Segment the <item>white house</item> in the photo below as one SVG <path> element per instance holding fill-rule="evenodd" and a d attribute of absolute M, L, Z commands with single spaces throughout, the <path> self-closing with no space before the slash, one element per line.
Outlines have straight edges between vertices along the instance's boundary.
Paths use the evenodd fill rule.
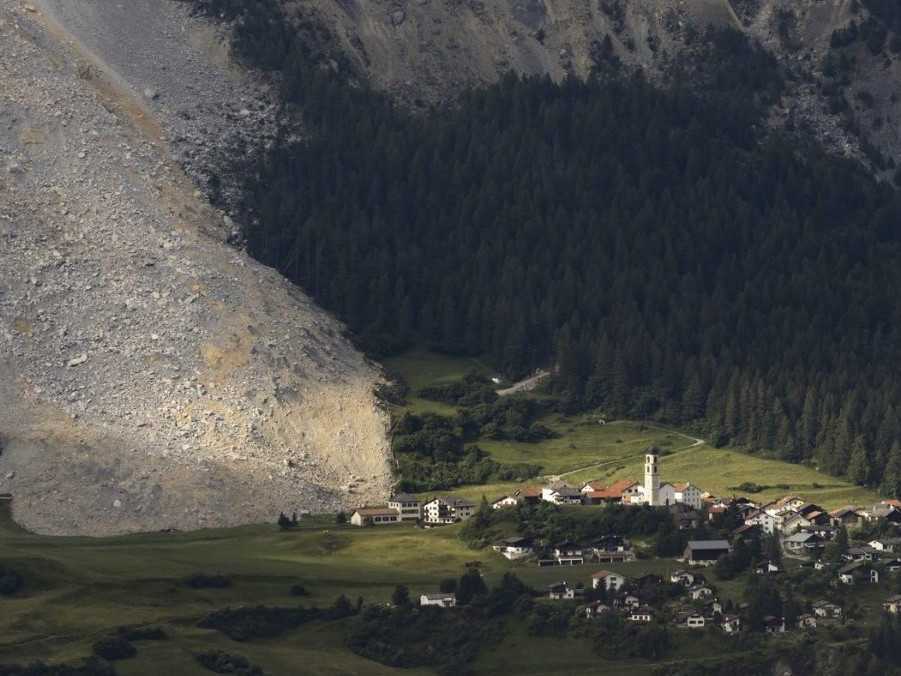
<path fill-rule="evenodd" d="M 710 598 L 713 596 L 713 591 L 711 588 L 704 585 L 697 585 L 689 588 L 688 593 L 692 600 L 700 600 Z"/>
<path fill-rule="evenodd" d="M 762 531 L 768 534 L 773 534 L 776 529 L 776 518 L 762 509 L 750 512 L 745 518 L 744 523 L 747 525 L 751 525 L 760 527 Z"/>
<path fill-rule="evenodd" d="M 420 598 L 420 606 L 435 606 L 443 608 L 452 608 L 456 606 L 456 598 L 454 593 L 435 593 L 433 594 L 423 594 Z"/>
<path fill-rule="evenodd" d="M 878 584 L 879 580 L 879 573 L 877 569 L 873 568 L 866 561 L 856 561 L 846 565 L 839 569 L 839 581 L 845 585 L 866 584 Z"/>
<path fill-rule="evenodd" d="M 688 571 L 678 570 L 670 575 L 670 581 L 674 584 L 679 584 L 687 588 L 693 585 L 696 578 L 694 574 Z"/>
<path fill-rule="evenodd" d="M 415 496 L 408 494 L 396 494 L 389 499 L 388 503 L 388 507 L 395 510 L 399 513 L 401 521 L 418 521 L 421 517 L 421 504 L 419 499 Z"/>
<path fill-rule="evenodd" d="M 492 502 L 491 505 L 492 509 L 501 509 L 509 507 L 515 507 L 519 502 L 517 498 L 513 495 L 509 495 L 500 498 Z"/>
<path fill-rule="evenodd" d="M 868 543 L 871 548 L 881 552 L 891 552 L 889 553 L 901 552 L 901 538 L 877 538 Z"/>
<path fill-rule="evenodd" d="M 509 560 L 517 560 L 531 555 L 534 551 L 531 540 L 521 537 L 511 537 L 505 539 L 494 545 L 492 548 Z"/>
<path fill-rule="evenodd" d="M 608 591 L 618 591 L 624 586 L 626 579 L 623 575 L 605 570 L 597 572 L 592 575 L 592 585 L 593 589 L 597 589 L 602 588 Z"/>
<path fill-rule="evenodd" d="M 422 507 L 423 520 L 428 524 L 437 525 L 450 524 L 465 520 L 471 517 L 475 509 L 475 505 L 467 500 L 456 498 L 443 498 L 439 497 L 425 503 Z"/>
<path fill-rule="evenodd" d="M 555 600 L 569 600 L 575 598 L 575 588 L 568 585 L 567 582 L 563 581 L 547 586 L 548 598 Z"/>
<path fill-rule="evenodd" d="M 583 548 L 579 545 L 570 541 L 566 541 L 557 545 L 553 550 L 553 556 L 558 565 L 580 565 L 584 564 L 584 559 Z"/>
<path fill-rule="evenodd" d="M 653 619 L 653 613 L 652 609 L 646 607 L 634 608 L 627 618 L 629 621 L 642 624 L 650 623 Z"/>
<path fill-rule="evenodd" d="M 555 482 L 542 489 L 542 500 L 548 502 L 555 504 L 582 504 L 582 493 L 578 490 L 562 482 Z"/>
<path fill-rule="evenodd" d="M 727 615 L 722 618 L 721 627 L 726 634 L 734 634 L 739 632 L 741 628 L 741 620 L 739 616 L 735 615 Z"/>
<path fill-rule="evenodd" d="M 842 608 L 836 604 L 823 600 L 814 603 L 812 606 L 814 614 L 818 617 L 827 618 L 842 618 Z"/>
<path fill-rule="evenodd" d="M 689 483 L 678 483 L 673 485 L 675 502 L 688 505 L 695 509 L 701 509 L 703 501 L 702 492 L 699 488 Z"/>
<path fill-rule="evenodd" d="M 706 625 L 706 620 L 704 615 L 695 613 L 696 614 L 690 614 L 684 617 L 683 626 L 689 629 L 703 629 Z"/>
<path fill-rule="evenodd" d="M 783 540 L 783 546 L 788 550 L 794 553 L 814 551 L 824 546 L 824 540 L 816 534 L 805 531 L 800 531 Z"/>
<path fill-rule="evenodd" d="M 350 519 L 351 524 L 355 526 L 362 527 L 376 525 L 382 525 L 395 524 L 400 522 L 400 516 L 399 511 L 385 507 L 362 507 L 354 511 Z"/>

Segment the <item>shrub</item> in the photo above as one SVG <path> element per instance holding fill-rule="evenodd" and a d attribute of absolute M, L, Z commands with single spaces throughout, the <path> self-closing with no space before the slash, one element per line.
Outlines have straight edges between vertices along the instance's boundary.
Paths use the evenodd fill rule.
<path fill-rule="evenodd" d="M 196 654 L 195 657 L 199 663 L 207 669 L 215 673 L 222 674 L 236 674 L 246 676 L 254 676 L 263 674 L 262 669 L 258 666 L 252 664 L 243 656 L 231 654 L 216 650 L 203 653 Z"/>
<path fill-rule="evenodd" d="M 0 566 L 0 595 L 5 596 L 10 596 L 21 590 L 24 586 L 24 579 L 14 570 Z"/>
<path fill-rule="evenodd" d="M 354 614 L 356 611 L 345 596 L 340 596 L 332 607 L 327 609 L 296 607 L 271 607 L 263 606 L 235 608 L 227 608 L 210 613 L 199 622 L 199 627 L 218 630 L 236 641 L 245 641 L 260 638 L 273 638 L 309 622 L 319 620 L 339 620 Z"/>
<path fill-rule="evenodd" d="M 290 594 L 297 597 L 308 596 L 310 592 L 308 592 L 303 584 L 293 584 L 290 589 Z"/>
<path fill-rule="evenodd" d="M 133 657 L 137 654 L 136 648 L 131 644 L 129 640 L 121 636 L 112 636 L 101 639 L 94 643 L 93 648 L 93 652 L 97 656 L 110 661 L 125 659 Z"/>

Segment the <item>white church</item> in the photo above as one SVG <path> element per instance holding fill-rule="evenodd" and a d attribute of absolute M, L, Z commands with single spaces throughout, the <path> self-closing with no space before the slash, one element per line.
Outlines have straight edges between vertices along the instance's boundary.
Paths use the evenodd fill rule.
<path fill-rule="evenodd" d="M 643 485 L 639 487 L 639 493 L 631 498 L 633 504 L 647 504 L 653 506 L 668 506 L 678 504 L 684 504 L 696 509 L 700 509 L 702 505 L 702 491 L 690 483 L 661 483 L 660 474 L 660 457 L 659 452 L 656 448 L 652 448 L 646 453 Z"/>

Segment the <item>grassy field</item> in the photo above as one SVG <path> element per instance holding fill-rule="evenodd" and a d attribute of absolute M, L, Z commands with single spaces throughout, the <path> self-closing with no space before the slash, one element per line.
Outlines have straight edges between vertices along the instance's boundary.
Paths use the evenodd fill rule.
<path fill-rule="evenodd" d="M 414 595 L 436 590 L 441 578 L 460 576 L 467 562 L 479 560 L 490 584 L 511 570 L 536 589 L 561 580 L 588 584 L 596 566 L 555 569 L 511 562 L 488 550 L 470 550 L 458 537 L 459 527 L 425 530 L 401 525 L 370 530 L 334 526 L 326 516 L 307 519 L 297 531 L 283 532 L 271 525 L 171 534 L 151 534 L 112 538 L 55 538 L 25 534 L 0 514 L 0 562 L 24 573 L 28 586 L 21 596 L 0 601 L 0 663 L 40 660 L 66 661 L 89 655 L 92 642 L 123 625 L 161 625 L 171 637 L 167 641 L 138 643 L 138 657 L 119 663 L 119 672 L 128 676 L 159 674 L 162 664 L 171 674 L 203 674 L 192 654 L 214 648 L 246 656 L 272 674 L 420 674 L 429 672 L 390 669 L 352 654 L 343 644 L 341 624 L 311 624 L 276 640 L 237 643 L 218 633 L 197 628 L 197 621 L 214 608 L 242 605 L 330 604 L 340 593 L 374 602 L 386 601 L 397 584 L 407 584 Z M 515 629 L 500 649 L 486 654 L 479 673 L 501 674 L 508 658 L 520 663 L 524 674 L 564 673 L 572 663 L 588 668 L 597 663 L 596 655 L 580 642 L 547 639 L 544 647 L 531 642 L 532 657 L 527 657 L 516 647 L 529 641 L 524 633 Z M 184 577 L 199 571 L 229 575 L 233 585 L 227 589 L 194 590 L 181 583 Z M 677 567 L 676 561 L 644 561 L 612 566 L 630 575 L 651 572 L 667 573 Z M 301 599 L 289 595 L 291 584 L 304 584 L 311 596 Z M 604 673 L 625 673 L 612 668 Z"/>
<path fill-rule="evenodd" d="M 397 583 L 408 585 L 413 595 L 436 590 L 441 579 L 459 576 L 468 562 L 479 561 L 490 584 L 510 570 L 537 590 L 560 580 L 589 585 L 592 573 L 601 568 L 617 570 L 631 577 L 649 573 L 667 575 L 682 565 L 669 558 L 567 568 L 542 568 L 530 563 L 510 562 L 489 550 L 471 550 L 459 538 L 459 526 L 428 530 L 405 526 L 364 529 L 336 526 L 329 515 L 306 518 L 297 530 L 284 532 L 271 525 L 169 534 L 150 534 L 101 539 L 45 537 L 26 533 L 12 523 L 0 502 L 0 565 L 8 565 L 26 575 L 26 592 L 0 602 L 0 663 L 25 663 L 35 660 L 68 661 L 89 655 L 91 643 L 122 625 L 161 625 L 170 636 L 168 641 L 137 643 L 138 657 L 117 664 L 121 674 L 139 676 L 158 674 L 162 668 L 177 674 L 204 674 L 193 658 L 195 652 L 216 648 L 245 656 L 272 674 L 386 675 L 403 673 L 418 676 L 429 671 L 394 670 L 356 656 L 344 646 L 342 623 L 314 623 L 274 640 L 236 643 L 219 633 L 196 627 L 198 620 L 213 609 L 242 605 L 328 605 L 340 594 L 373 602 L 387 601 Z M 646 674 L 651 670 L 647 662 L 604 663 L 586 641 L 531 637 L 513 620 L 500 646 L 483 652 L 476 667 L 479 674 L 504 674 L 511 669 L 534 676 L 565 673 Z M 228 574 L 233 584 L 227 589 L 197 590 L 185 586 L 181 580 L 196 572 Z M 680 640 L 672 660 L 690 660 L 710 654 L 709 647 L 688 636 Z M 884 584 L 858 596 L 865 611 L 874 613 L 888 592 Z M 718 583 L 721 598 L 740 601 L 744 582 Z M 299 583 L 307 588 L 311 596 L 299 599 L 290 595 L 290 586 Z M 598 508 L 569 507 L 581 515 Z"/>
<path fill-rule="evenodd" d="M 727 449 L 718 449 L 704 445 L 661 459 L 661 475 L 665 481 L 688 481 L 716 495 L 729 495 L 740 492 L 734 488 L 745 481 L 768 487 L 764 491 L 748 496 L 757 501 L 766 501 L 789 494 L 795 494 L 831 509 L 850 504 L 868 506 L 879 500 L 875 492 L 822 473 L 810 468 Z M 640 477 L 642 470 L 641 461 L 636 459 L 609 474 L 611 480 Z"/>
<path fill-rule="evenodd" d="M 413 350 L 399 356 L 386 359 L 383 363 L 387 372 L 400 375 L 409 386 L 408 405 L 403 409 L 415 413 L 431 412 L 443 415 L 454 415 L 457 410 L 453 407 L 442 403 L 419 398 L 414 394 L 424 387 L 461 380 L 467 373 L 474 372 L 487 377 L 498 377 L 497 373 L 487 364 L 475 358 L 465 358 L 442 355 L 422 350 Z M 503 387 L 509 384 L 504 381 L 497 387 Z"/>
<path fill-rule="evenodd" d="M 849 504 L 870 505 L 879 499 L 874 492 L 806 467 L 728 449 L 716 449 L 705 444 L 695 445 L 695 437 L 647 423 L 616 421 L 601 426 L 597 415 L 589 414 L 568 417 L 553 413 L 539 421 L 558 433 L 560 437 L 535 444 L 481 439 L 476 443 L 497 461 L 506 464 L 526 463 L 540 465 L 544 475 L 561 477 L 573 485 L 579 486 L 590 480 L 641 479 L 643 455 L 646 448 L 653 445 L 665 450 L 661 473 L 664 481 L 688 481 L 716 495 L 729 495 L 739 491 L 735 487 L 746 482 L 752 482 L 768 488 L 750 496 L 762 502 L 794 492 L 829 509 Z M 420 350 L 389 360 L 386 367 L 404 376 L 414 393 L 424 386 L 461 379 L 469 370 L 493 376 L 489 366 L 479 360 L 436 355 Z M 507 483 L 464 487 L 446 493 L 477 501 L 484 495 L 491 499 L 510 493 L 520 485 Z M 455 413 L 454 407 L 417 398 L 411 393 L 407 409 L 414 412 L 431 411 L 448 415 Z"/>

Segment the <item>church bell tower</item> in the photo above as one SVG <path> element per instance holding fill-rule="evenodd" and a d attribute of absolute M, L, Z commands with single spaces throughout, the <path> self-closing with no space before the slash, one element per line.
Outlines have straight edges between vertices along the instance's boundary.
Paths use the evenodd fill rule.
<path fill-rule="evenodd" d="M 659 453 L 656 448 L 652 448 L 647 451 L 645 464 L 644 487 L 644 494 L 645 500 L 648 505 L 654 506 L 659 504 L 659 491 L 660 487 L 659 464 Z"/>

